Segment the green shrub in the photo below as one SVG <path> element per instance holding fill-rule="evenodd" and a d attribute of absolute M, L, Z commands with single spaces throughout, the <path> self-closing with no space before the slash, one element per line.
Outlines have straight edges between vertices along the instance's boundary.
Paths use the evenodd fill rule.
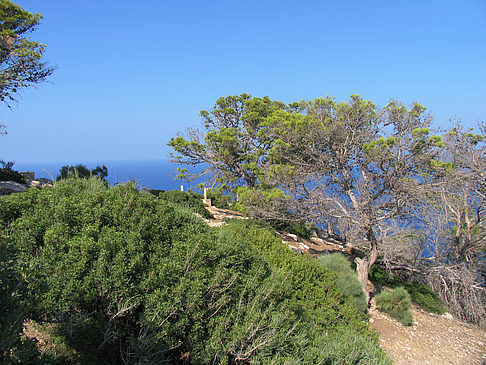
<path fill-rule="evenodd" d="M 381 267 L 377 267 L 376 265 L 371 268 L 370 272 L 369 277 L 370 280 L 378 283 L 379 285 L 393 287 L 399 286 L 403 286 L 403 282 L 399 279 L 395 277 L 391 274 L 385 269 Z"/>
<path fill-rule="evenodd" d="M 164 190 L 156 189 L 152 189 L 151 188 L 150 193 L 156 196 L 159 196 L 160 193 L 164 193 L 166 191 Z"/>
<path fill-rule="evenodd" d="M 388 271 L 383 268 L 377 267 L 372 267 L 370 274 L 370 280 L 374 281 L 383 286 L 388 286 L 393 288 L 403 286 L 410 295 L 412 302 L 428 312 L 438 314 L 443 314 L 446 312 L 446 308 L 438 297 L 431 288 L 423 284 L 411 281 L 403 281 L 391 275 Z"/>
<path fill-rule="evenodd" d="M 202 201 L 203 198 L 202 195 L 192 192 L 186 192 L 175 190 L 168 191 L 158 191 L 158 198 L 170 202 L 177 204 L 179 206 L 189 208 L 203 217 L 203 218 L 208 219 L 212 218 L 212 216 L 208 210 L 206 210 Z"/>
<path fill-rule="evenodd" d="M 425 285 L 414 282 L 409 281 L 404 283 L 404 287 L 410 295 L 413 303 L 414 303 L 425 310 L 431 313 L 439 314 L 443 314 L 446 312 L 446 308 L 436 294 L 432 290 L 431 288 Z"/>
<path fill-rule="evenodd" d="M 329 255 L 323 255 L 319 257 L 319 263 L 327 267 L 337 275 L 336 281 L 338 286 L 343 293 L 360 312 L 366 311 L 367 307 L 366 297 L 363 291 L 362 286 L 356 274 L 352 268 L 350 263 L 341 253 L 334 253 Z"/>
<path fill-rule="evenodd" d="M 375 297 L 376 304 L 379 310 L 388 314 L 394 318 L 402 324 L 408 326 L 413 325 L 413 317 L 410 311 L 411 307 L 411 301 L 410 296 L 406 290 L 403 287 L 399 287 L 391 291 L 386 291 L 382 292 Z"/>
<path fill-rule="evenodd" d="M 212 206 L 222 209 L 232 209 L 232 208 L 229 203 L 231 202 L 231 198 L 228 196 L 224 195 L 221 193 L 210 188 L 207 192 L 207 197 L 212 200 L 211 201 Z"/>
<path fill-rule="evenodd" d="M 131 184 L 109 188 L 97 179 L 68 179 L 58 182 L 52 189 L 30 189 L 24 193 L 0 198 L 0 216 L 4 235 L 15 249 L 12 267 L 24 277 L 36 277 L 26 282 L 26 290 L 36 295 L 25 317 L 36 320 L 39 325 L 54 323 L 54 346 L 59 346 L 60 350 L 51 352 L 58 362 L 69 363 L 314 363 L 336 363 L 349 343 L 341 334 L 345 333 L 353 339 L 353 359 L 371 358 L 370 363 L 382 363 L 386 357 L 378 345 L 377 337 L 368 330 L 365 315 L 357 311 L 339 291 L 334 280 L 335 275 L 307 255 L 294 255 L 275 234 L 248 221 L 232 221 L 226 226 L 216 229 L 209 228 L 193 211 L 161 197 L 157 198 L 140 192 Z"/>
<path fill-rule="evenodd" d="M 388 358 L 381 353 L 381 349 L 377 348 L 373 340 L 362 336 L 358 336 L 351 331 L 344 331 L 332 334 L 325 337 L 323 342 L 324 344 L 323 349 L 327 354 L 327 358 L 324 364 L 329 365 L 391 365 L 392 363 Z"/>
<path fill-rule="evenodd" d="M 0 181 L 14 181 L 21 184 L 26 184 L 25 178 L 18 172 L 7 168 L 1 168 L 0 171 Z"/>
<path fill-rule="evenodd" d="M 286 231 L 290 233 L 295 234 L 300 237 L 308 239 L 312 237 L 312 232 L 304 223 L 298 222 L 287 222 L 283 223 L 278 223 L 274 224 L 274 227 L 280 230 Z"/>

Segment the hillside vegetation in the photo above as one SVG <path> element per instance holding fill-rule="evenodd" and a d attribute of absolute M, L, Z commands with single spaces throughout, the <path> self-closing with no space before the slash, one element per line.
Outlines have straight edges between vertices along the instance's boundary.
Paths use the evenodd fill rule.
<path fill-rule="evenodd" d="M 210 228 L 192 210 L 152 195 L 139 192 L 131 184 L 109 188 L 102 181 L 93 179 L 65 179 L 49 189 L 32 188 L 0 199 L 1 242 L 2 264 L 0 268 L 1 363 L 98 363 L 125 364 L 191 363 L 196 364 L 223 363 L 388 364 L 388 360 L 378 345 L 376 335 L 369 332 L 365 315 L 355 309 L 338 288 L 335 274 L 310 257 L 294 254 L 271 232 L 246 221 L 233 222 L 222 228 Z M 26 323 L 43 335 L 49 346 L 34 346 L 36 339 L 22 335 L 22 326 Z"/>

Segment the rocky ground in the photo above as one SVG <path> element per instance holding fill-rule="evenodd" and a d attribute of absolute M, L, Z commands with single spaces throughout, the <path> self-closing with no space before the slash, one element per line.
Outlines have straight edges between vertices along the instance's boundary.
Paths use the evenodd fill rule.
<path fill-rule="evenodd" d="M 457 365 L 476 364 L 481 365 L 486 364 L 486 332 L 475 326 L 458 321 L 449 314 L 443 315 L 434 315 L 415 307 L 413 309 L 414 325 L 407 328 L 385 314 L 378 311 L 372 301 L 372 306 L 370 310 L 370 327 L 378 332 L 380 337 L 380 343 L 396 365 L 439 365 L 452 364 Z"/>
<path fill-rule="evenodd" d="M 409 327 L 404 326 L 387 315 L 378 311 L 373 300 L 370 310 L 370 327 L 378 332 L 382 346 L 396 365 L 486 365 L 486 332 L 478 327 L 459 321 L 448 314 L 440 316 L 428 313 L 416 307 L 413 308 L 414 325 Z M 336 251 L 340 251 L 348 255 L 352 254 L 351 248 L 344 246 L 339 242 L 331 238 L 323 239 L 315 236 L 307 240 L 285 232 L 278 232 L 283 242 L 296 252 L 305 253 L 315 256 L 325 253 Z M 207 222 L 212 226 L 221 226 L 225 218 L 242 219 L 246 218 L 240 213 L 213 207 L 207 207 L 215 218 Z"/>

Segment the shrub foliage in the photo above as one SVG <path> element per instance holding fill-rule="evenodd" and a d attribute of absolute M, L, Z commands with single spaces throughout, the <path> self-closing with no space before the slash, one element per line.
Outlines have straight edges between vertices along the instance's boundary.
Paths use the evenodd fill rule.
<path fill-rule="evenodd" d="M 7 272 L 17 272 L 22 304 L 22 317 L 52 328 L 65 353 L 73 356 L 61 361 L 69 363 L 255 363 L 340 363 L 341 356 L 352 349 L 349 364 L 389 364 L 388 360 L 378 345 L 376 336 L 368 331 L 364 315 L 354 309 L 336 287 L 333 273 L 308 256 L 296 256 L 272 233 L 249 222 L 233 222 L 222 228 L 210 228 L 190 210 L 161 195 L 157 197 L 137 191 L 132 184 L 109 188 L 98 179 L 69 179 L 58 182 L 52 189 L 32 189 L 0 199 L 0 220 L 5 244 L 14 249 L 10 266 L 0 270 L 2 283 Z M 18 348 L 18 338 L 12 336 L 13 347 Z M 4 311 L 0 315 L 3 322 L 10 315 Z"/>
<path fill-rule="evenodd" d="M 160 198 L 166 201 L 171 202 L 179 206 L 189 208 L 200 215 L 204 218 L 208 219 L 213 218 L 209 211 L 205 209 L 202 200 L 203 196 L 197 193 L 191 192 L 185 192 L 176 190 L 164 191 L 160 191 L 154 190 L 154 195 L 156 195 Z"/>
<path fill-rule="evenodd" d="M 14 181 L 21 184 L 26 184 L 25 178 L 18 172 L 13 170 L 9 168 L 0 168 L 0 181 Z"/>
<path fill-rule="evenodd" d="M 412 302 L 430 313 L 443 314 L 446 312 L 446 308 L 433 290 L 426 285 L 411 281 L 405 281 L 393 276 L 385 269 L 378 267 L 373 267 L 370 274 L 370 280 L 374 281 L 381 285 L 394 288 L 402 286 L 410 295 Z"/>
<path fill-rule="evenodd" d="M 327 267 L 332 271 L 338 275 L 336 281 L 338 286 L 346 297 L 348 297 L 351 303 L 361 312 L 365 312 L 367 308 L 367 301 L 361 285 L 356 274 L 352 268 L 350 263 L 341 253 L 333 253 L 329 255 L 322 255 L 319 259 L 319 263 Z"/>
<path fill-rule="evenodd" d="M 397 320 L 402 324 L 406 326 L 413 325 L 413 317 L 410 311 L 411 307 L 411 301 L 410 296 L 406 290 L 403 287 L 399 287 L 391 291 L 384 291 L 379 294 L 375 297 L 376 303 L 379 310 L 388 314 Z"/>

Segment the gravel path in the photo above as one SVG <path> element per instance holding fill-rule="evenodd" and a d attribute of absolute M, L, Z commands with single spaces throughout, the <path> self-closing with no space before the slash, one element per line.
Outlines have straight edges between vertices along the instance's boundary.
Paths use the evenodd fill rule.
<path fill-rule="evenodd" d="M 475 365 L 486 365 L 486 331 L 474 326 L 456 320 L 449 314 L 440 316 L 428 313 L 418 308 L 413 308 L 414 325 L 409 327 L 404 326 L 385 314 L 378 311 L 373 302 L 370 311 L 370 327 L 376 330 L 380 336 L 380 343 L 396 365 Z"/>

